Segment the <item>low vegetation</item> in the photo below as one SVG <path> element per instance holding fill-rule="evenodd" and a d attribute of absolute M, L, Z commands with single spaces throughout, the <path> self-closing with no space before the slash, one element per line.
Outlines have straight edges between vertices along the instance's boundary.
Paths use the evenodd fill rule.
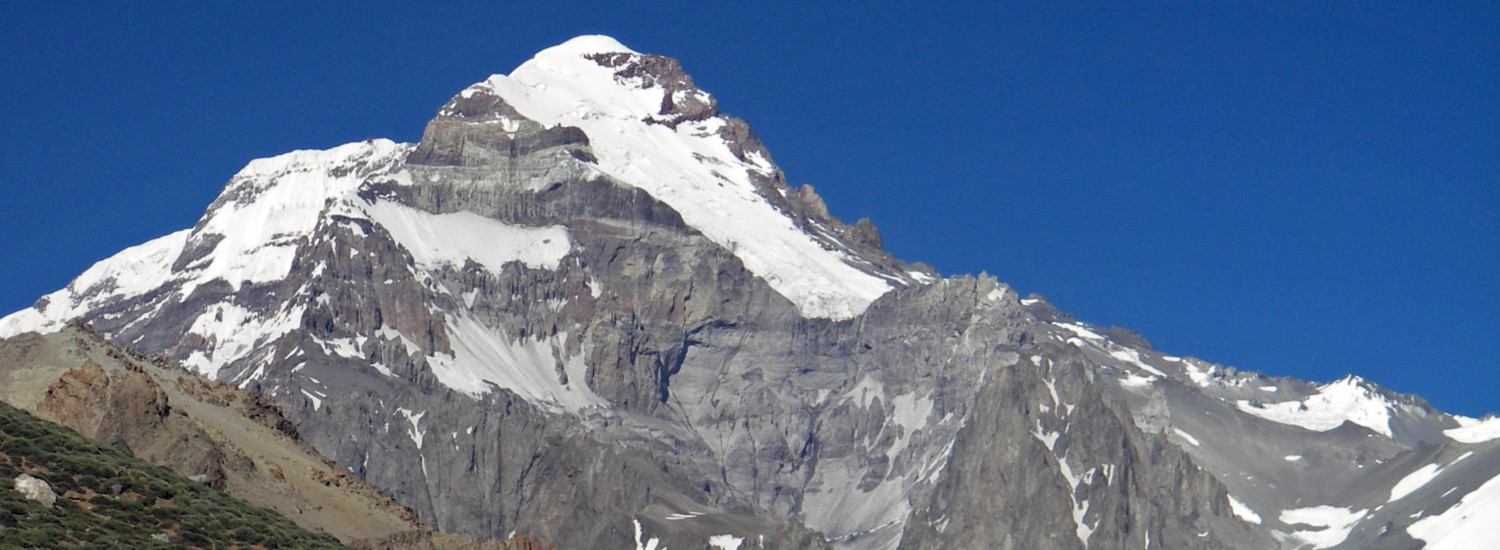
<path fill-rule="evenodd" d="M 341 548 L 337 541 L 329 536 L 310 532 L 270 510 L 251 505 L 182 476 L 166 468 L 154 466 L 122 452 L 97 445 L 69 429 L 36 418 L 0 402 L 0 548 L 202 548 L 213 549 L 260 548 Z M 13 480 L 23 472 L 47 482 L 58 496 L 52 509 L 24 497 L 16 488 Z"/>

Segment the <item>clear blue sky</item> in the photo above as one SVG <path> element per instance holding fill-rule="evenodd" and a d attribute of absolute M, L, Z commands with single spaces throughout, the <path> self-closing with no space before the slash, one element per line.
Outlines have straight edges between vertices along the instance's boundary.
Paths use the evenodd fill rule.
<path fill-rule="evenodd" d="M 1352 371 L 1460 414 L 1500 413 L 1500 10 L 1495 2 L 1391 3 L 1198 2 L 1092 3 L 1063 8 L 1039 1 L 937 9 L 863 3 L 815 8 L 717 7 L 715 3 L 480 3 L 449 7 L 240 2 L 140 8 L 124 2 L 0 7 L 0 311 L 20 309 L 119 249 L 192 225 L 230 176 L 252 158 L 376 137 L 415 142 L 426 120 L 456 91 L 493 73 L 507 72 L 534 52 L 579 34 L 608 33 L 636 50 L 675 56 L 727 112 L 749 119 L 793 183 L 815 185 L 837 216 L 873 219 L 898 257 L 930 263 L 946 274 L 990 272 L 1025 293 L 1038 292 L 1088 322 L 1134 328 L 1163 350 L 1273 374 L 1329 381 Z"/>

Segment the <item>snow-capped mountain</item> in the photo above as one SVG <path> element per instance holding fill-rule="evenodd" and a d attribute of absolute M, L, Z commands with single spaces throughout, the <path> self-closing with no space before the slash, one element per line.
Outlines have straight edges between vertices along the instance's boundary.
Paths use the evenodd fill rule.
<path fill-rule="evenodd" d="M 511 72 L 468 86 L 440 108 L 417 145 L 377 140 L 253 161 L 233 178 L 195 226 L 124 251 L 95 265 L 63 289 L 0 321 L 0 337 L 54 329 L 79 317 L 116 342 L 166 356 L 206 376 L 233 382 L 281 406 L 316 449 L 392 495 L 441 529 L 482 536 L 532 532 L 568 547 L 765 547 L 1356 548 L 1458 548 L 1492 534 L 1500 509 L 1500 420 L 1458 418 L 1354 376 L 1324 384 L 1266 376 L 1158 352 L 1133 332 L 1091 326 L 987 277 L 949 276 L 885 254 L 873 224 L 836 220 L 810 187 L 792 187 L 745 122 L 724 114 L 673 59 L 635 52 L 607 37 L 585 36 L 543 51 Z"/>

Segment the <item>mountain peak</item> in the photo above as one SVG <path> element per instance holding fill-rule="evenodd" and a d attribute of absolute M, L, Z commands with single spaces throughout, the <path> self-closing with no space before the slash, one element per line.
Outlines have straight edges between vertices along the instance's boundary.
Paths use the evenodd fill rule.
<path fill-rule="evenodd" d="M 495 75 L 462 91 L 440 110 L 411 159 L 414 164 L 446 164 L 472 166 L 514 156 L 512 151 L 564 146 L 579 148 L 575 158 L 587 159 L 592 169 L 618 183 L 640 189 L 679 212 L 685 222 L 733 253 L 808 317 L 849 319 L 894 287 L 887 280 L 904 278 L 899 270 L 880 277 L 846 261 L 845 243 L 823 243 L 805 223 L 787 214 L 788 194 L 778 168 L 745 122 L 721 114 L 713 97 L 696 86 L 674 58 L 634 52 L 608 37 L 580 37 L 541 52 L 506 75 Z"/>
<path fill-rule="evenodd" d="M 625 46 L 614 38 L 606 35 L 580 35 L 555 46 L 543 50 L 533 57 L 538 58 L 554 55 L 584 55 L 602 53 L 628 53 L 633 54 L 637 52 Z"/>

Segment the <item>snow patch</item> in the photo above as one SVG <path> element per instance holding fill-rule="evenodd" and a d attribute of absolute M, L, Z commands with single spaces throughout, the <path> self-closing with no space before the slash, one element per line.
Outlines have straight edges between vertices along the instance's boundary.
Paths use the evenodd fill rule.
<path fill-rule="evenodd" d="M 888 459 L 894 464 L 901 451 L 905 449 L 916 431 L 925 428 L 928 424 L 928 418 L 931 414 L 935 405 L 932 399 L 928 397 L 918 397 L 913 392 L 892 397 L 890 403 L 892 409 L 889 413 L 889 420 L 902 428 L 901 434 L 895 440 L 887 453 Z"/>
<path fill-rule="evenodd" d="M 1280 520 L 1287 525 L 1309 525 L 1312 529 L 1295 531 L 1291 535 L 1316 549 L 1330 548 L 1343 542 L 1357 523 L 1367 515 L 1367 510 L 1352 511 L 1345 508 L 1324 505 L 1318 506 L 1285 510 L 1280 513 Z"/>
<path fill-rule="evenodd" d="M 1036 427 L 1032 434 L 1036 439 L 1043 443 L 1049 452 L 1054 450 L 1056 442 L 1060 436 L 1060 432 L 1049 432 L 1045 431 L 1041 424 L 1041 420 L 1039 417 L 1036 421 Z"/>
<path fill-rule="evenodd" d="M 1191 381 L 1201 387 L 1208 387 L 1211 383 L 1213 373 L 1218 369 L 1211 365 L 1206 366 L 1191 362 L 1185 362 L 1184 371 Z"/>
<path fill-rule="evenodd" d="M 1159 377 L 1167 377 L 1164 372 L 1143 362 L 1138 351 L 1130 348 L 1121 348 L 1109 351 L 1109 354 L 1116 359 L 1129 363 L 1138 368 Z"/>
<path fill-rule="evenodd" d="M 745 539 L 741 537 L 736 537 L 730 534 L 712 535 L 708 541 L 710 546 L 718 550 L 738 550 Z"/>
<path fill-rule="evenodd" d="M 214 304 L 206 308 L 195 320 L 187 333 L 202 336 L 207 342 L 207 348 L 195 351 L 182 361 L 182 365 L 209 378 L 216 378 L 219 371 L 224 365 L 251 355 L 258 348 L 300 327 L 304 307 L 298 307 L 282 311 L 265 320 L 253 312 L 233 304 Z M 271 357 L 263 357 L 263 363 L 241 381 L 247 382 L 257 379 L 263 375 Z"/>
<path fill-rule="evenodd" d="M 1424 486 L 1438 475 L 1443 468 L 1437 464 L 1428 464 L 1414 471 L 1401 479 L 1392 488 L 1387 502 L 1393 502 L 1406 496 Z"/>
<path fill-rule="evenodd" d="M 454 355 L 439 353 L 429 357 L 429 365 L 442 384 L 475 397 L 489 392 L 492 384 L 512 391 L 529 401 L 544 407 L 557 407 L 572 412 L 595 406 L 608 406 L 607 402 L 585 385 L 587 369 L 582 356 L 561 357 L 565 333 L 544 339 L 525 338 L 513 340 L 469 317 L 455 314 L 446 316 L 445 324 Z M 569 383 L 564 385 L 560 380 L 557 371 L 559 360 Z"/>
<path fill-rule="evenodd" d="M 1057 327 L 1062 328 L 1086 340 L 1095 341 L 1103 341 L 1104 337 L 1088 329 L 1081 325 L 1070 323 L 1052 323 Z"/>
<path fill-rule="evenodd" d="M 1123 387 L 1131 389 L 1143 389 L 1149 387 L 1153 384 L 1155 379 L 1150 377 L 1138 375 L 1133 373 L 1129 373 L 1118 381 Z"/>
<path fill-rule="evenodd" d="M 1494 542 L 1500 539 L 1500 521 L 1495 521 L 1500 515 L 1500 475 L 1482 484 L 1479 488 L 1465 496 L 1456 504 L 1441 513 L 1423 518 L 1407 527 L 1407 532 L 1413 537 L 1426 541 L 1426 550 L 1482 550 L 1493 548 Z"/>
<path fill-rule="evenodd" d="M 1455 441 L 1463 443 L 1480 443 L 1493 440 L 1500 439 L 1500 415 L 1482 420 L 1459 416 L 1453 417 L 1460 423 L 1461 427 L 1444 430 L 1444 434 Z"/>
<path fill-rule="evenodd" d="M 403 415 L 411 425 L 407 434 L 415 444 L 418 450 L 422 448 L 425 435 L 425 430 L 420 430 L 419 425 L 420 421 L 427 412 L 413 413 L 411 410 L 403 408 L 397 408 L 397 412 Z"/>
<path fill-rule="evenodd" d="M 1232 495 L 1228 496 L 1230 506 L 1233 514 L 1244 521 L 1258 525 L 1262 523 L 1262 518 L 1255 511 Z"/>
<path fill-rule="evenodd" d="M 1078 499 L 1076 493 L 1081 483 L 1092 483 L 1093 477 L 1096 470 L 1092 467 L 1081 476 L 1076 476 L 1067 462 L 1063 457 L 1058 457 L 1059 470 L 1069 485 L 1070 489 L 1068 493 L 1069 497 L 1072 502 L 1072 516 L 1075 523 L 1075 534 L 1087 549 L 1089 539 L 1096 528 L 1086 524 L 1086 515 L 1090 504 L 1086 499 L 1082 500 Z"/>
<path fill-rule="evenodd" d="M 1201 447 L 1200 442 L 1194 437 L 1180 428 L 1173 428 L 1175 434 L 1187 442 L 1194 446 Z"/>
<path fill-rule="evenodd" d="M 633 520 L 635 535 L 634 539 L 636 546 L 636 550 L 667 550 L 664 548 L 659 548 L 660 540 L 656 537 L 651 537 L 647 539 L 644 534 L 643 527 L 638 520 Z"/>
<path fill-rule="evenodd" d="M 1368 428 L 1387 437 L 1393 436 L 1390 426 L 1392 404 L 1365 386 L 1358 377 L 1350 376 L 1341 380 L 1320 386 L 1318 392 L 1303 399 L 1258 405 L 1246 400 L 1237 401 L 1236 406 L 1243 412 L 1279 423 L 1301 427 L 1314 431 L 1328 431 L 1348 421 Z"/>
<path fill-rule="evenodd" d="M 306 397 L 313 402 L 313 404 L 315 411 L 319 410 L 321 406 L 322 399 L 316 396 L 305 389 L 300 389 L 301 393 Z"/>
<path fill-rule="evenodd" d="M 529 267 L 555 270 L 572 247 L 567 229 L 561 226 L 535 228 L 512 225 L 469 212 L 432 214 L 387 201 L 378 201 L 363 208 L 371 219 L 385 228 L 395 240 L 410 252 L 418 265 L 428 270 L 444 266 L 462 267 L 467 260 L 472 260 L 492 273 L 500 274 L 505 264 L 518 261 Z"/>

